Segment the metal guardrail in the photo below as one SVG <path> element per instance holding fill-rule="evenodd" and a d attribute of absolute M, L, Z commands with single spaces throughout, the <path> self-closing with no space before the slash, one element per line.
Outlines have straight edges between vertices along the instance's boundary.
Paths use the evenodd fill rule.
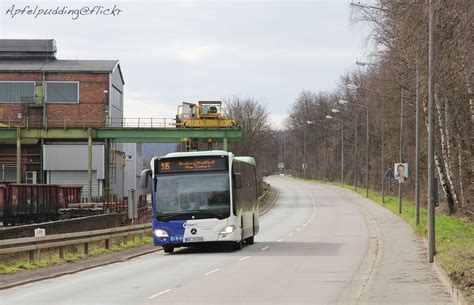
<path fill-rule="evenodd" d="M 264 197 L 265 199 L 265 197 L 268 193 L 270 191 L 271 187 L 268 187 L 266 191 L 260 196 L 258 197 L 258 201 L 261 201 Z"/>
<path fill-rule="evenodd" d="M 30 262 L 35 262 L 40 260 L 40 251 L 43 249 L 59 248 L 59 257 L 64 260 L 64 247 L 72 245 L 84 244 L 84 254 L 88 254 L 89 250 L 89 243 L 97 241 L 105 240 L 105 247 L 106 249 L 110 248 L 110 240 L 116 238 L 123 238 L 123 242 L 126 243 L 127 237 L 131 235 L 134 237 L 138 235 L 142 238 L 145 232 L 151 229 L 150 223 L 130 226 L 81 232 L 49 235 L 40 237 L 31 237 L 14 239 L 0 240 L 0 255 L 5 254 L 28 252 L 30 253 Z"/>

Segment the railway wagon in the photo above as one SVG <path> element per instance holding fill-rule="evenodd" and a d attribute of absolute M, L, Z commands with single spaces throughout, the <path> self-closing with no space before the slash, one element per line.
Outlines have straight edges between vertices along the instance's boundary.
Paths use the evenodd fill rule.
<path fill-rule="evenodd" d="M 6 185 L 0 185 L 0 208 L 3 212 L 2 216 L 4 225 L 26 224 L 30 223 L 57 220 L 59 216 L 59 209 L 64 208 L 71 202 L 79 202 L 81 197 L 82 186 L 72 185 L 37 184 L 10 184 Z"/>

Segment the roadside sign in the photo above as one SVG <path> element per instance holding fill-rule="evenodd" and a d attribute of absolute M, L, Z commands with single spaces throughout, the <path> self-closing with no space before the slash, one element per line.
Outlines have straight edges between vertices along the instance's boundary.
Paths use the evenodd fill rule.
<path fill-rule="evenodd" d="M 305 170 L 307 169 L 307 163 L 303 163 L 302 165 L 302 169 Z"/>
<path fill-rule="evenodd" d="M 407 183 L 408 177 L 408 163 L 395 163 L 394 166 L 395 179 L 398 183 L 403 184 Z"/>
<path fill-rule="evenodd" d="M 35 237 L 43 237 L 47 234 L 45 234 L 45 229 L 43 228 L 37 228 L 36 230 L 35 228 L 34 234 L 35 232 Z"/>
<path fill-rule="evenodd" d="M 280 169 L 284 169 L 285 168 L 284 163 L 280 162 L 279 164 L 278 162 L 278 168 Z"/>

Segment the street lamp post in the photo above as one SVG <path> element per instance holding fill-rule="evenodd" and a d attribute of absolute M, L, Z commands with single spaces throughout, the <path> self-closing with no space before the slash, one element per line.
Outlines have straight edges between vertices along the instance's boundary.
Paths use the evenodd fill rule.
<path fill-rule="evenodd" d="M 435 13 L 433 0 L 429 0 L 429 34 L 428 67 L 428 126 L 429 124 L 428 133 L 428 262 L 431 263 L 434 261 L 435 249 L 435 216 L 434 187 L 434 175 L 435 173 L 434 168 L 435 164 L 434 159 L 435 139 L 434 134 L 434 76 L 435 72 L 434 61 L 434 15 Z"/>
<path fill-rule="evenodd" d="M 384 95 L 380 94 L 378 91 L 366 88 L 356 86 L 356 85 L 352 84 L 348 84 L 347 87 L 349 89 L 363 90 L 375 93 L 377 95 L 381 98 L 381 186 L 382 200 L 382 204 L 384 204 L 385 191 L 384 186 L 385 175 L 384 154 L 384 133 L 385 135 L 384 128 Z M 362 66 L 369 65 L 368 63 L 357 62 L 357 64 Z M 376 64 L 370 64 L 371 65 L 378 65 Z"/>
<path fill-rule="evenodd" d="M 327 120 L 328 119 L 332 119 L 339 120 L 341 123 L 341 183 L 343 187 L 344 185 L 344 124 L 343 119 L 336 118 L 330 115 L 326 115 Z M 338 110 L 334 109 L 332 109 L 332 112 L 336 113 L 339 112 Z"/>
<path fill-rule="evenodd" d="M 303 131 L 304 131 L 304 139 L 303 156 L 303 166 L 302 164 L 303 170 L 303 178 L 306 179 L 306 167 L 307 169 L 306 160 L 306 129 L 307 125 L 309 125 L 313 123 L 312 121 L 306 121 L 305 124 Z"/>
<path fill-rule="evenodd" d="M 368 107 L 364 105 L 355 103 L 349 103 L 348 101 L 342 100 L 337 101 L 341 104 L 346 105 L 350 105 L 360 107 L 365 109 L 366 113 L 366 173 L 365 178 L 366 196 L 368 199 L 369 179 L 369 124 Z"/>
<path fill-rule="evenodd" d="M 416 96 L 415 100 L 416 108 L 415 112 L 416 114 L 416 118 L 415 122 L 416 126 L 416 137 L 415 142 L 416 140 L 415 157 L 416 161 L 415 162 L 415 222 L 417 227 L 420 222 L 420 201 L 419 203 L 420 198 L 419 175 L 419 158 L 420 152 L 419 129 L 419 59 L 418 48 L 417 48 L 416 59 Z M 419 41 L 419 35 L 417 35 L 417 45 L 418 47 Z"/>
<path fill-rule="evenodd" d="M 402 86 L 401 91 L 400 114 L 400 135 L 399 156 L 399 162 L 402 163 L 403 161 L 403 123 L 404 103 L 404 91 Z M 399 209 L 398 211 L 400 215 L 402 212 L 403 189 L 402 184 L 399 180 Z"/>
<path fill-rule="evenodd" d="M 323 169 L 324 181 L 326 184 L 327 180 L 326 170 L 327 166 L 327 130 L 325 125 L 311 121 L 311 123 L 319 126 L 323 128 L 324 132 L 324 146 L 323 163 Z"/>

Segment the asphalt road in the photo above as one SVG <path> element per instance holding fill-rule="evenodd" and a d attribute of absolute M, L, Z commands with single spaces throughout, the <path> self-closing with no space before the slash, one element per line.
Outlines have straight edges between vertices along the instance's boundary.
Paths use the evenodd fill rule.
<path fill-rule="evenodd" d="M 369 243 L 369 229 L 366 218 L 356 206 L 336 192 L 324 186 L 296 181 L 285 177 L 275 176 L 269 178 L 269 182 L 280 191 L 276 206 L 260 219 L 261 229 L 254 245 L 246 246 L 240 251 L 230 251 L 217 248 L 201 249 L 179 249 L 172 255 L 157 252 L 127 261 L 6 290 L 0 292 L 0 304 L 234 304 L 337 304 L 345 289 L 358 272 L 361 264 L 368 255 Z"/>

